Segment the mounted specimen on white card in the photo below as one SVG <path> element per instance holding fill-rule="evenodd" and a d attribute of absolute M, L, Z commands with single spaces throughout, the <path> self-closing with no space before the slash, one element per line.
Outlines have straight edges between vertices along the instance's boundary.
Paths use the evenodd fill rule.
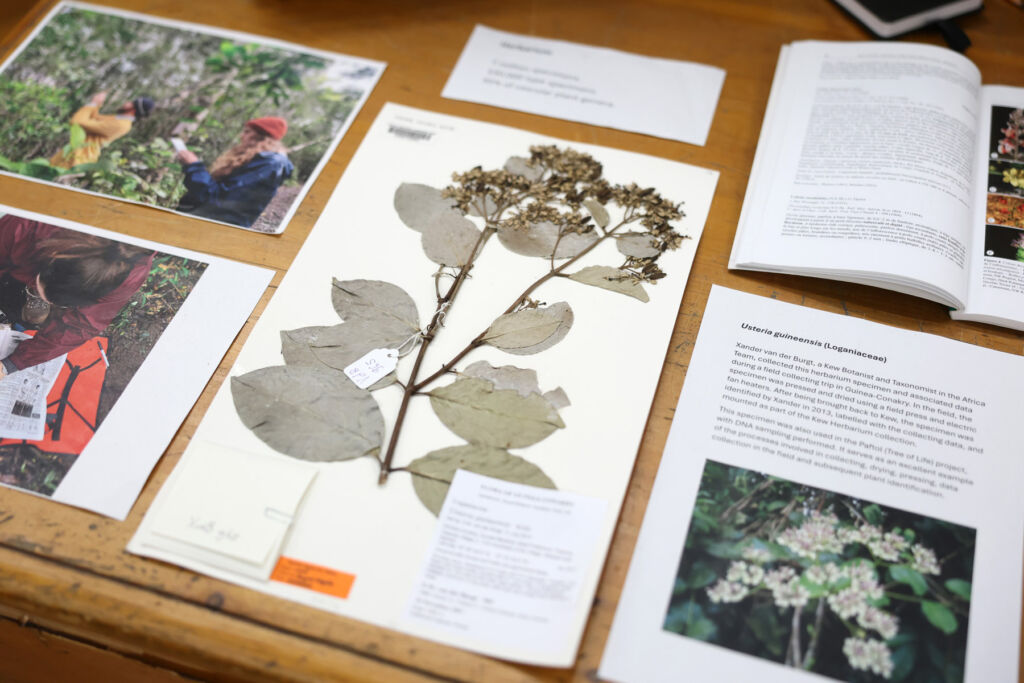
<path fill-rule="evenodd" d="M 528 447 L 566 426 L 557 411 L 569 403 L 560 387 L 543 393 L 535 370 L 506 365 L 496 367 L 482 359 L 459 369 L 459 363 L 484 344 L 514 355 L 533 355 L 558 344 L 570 331 L 575 317 L 569 301 L 548 303 L 538 299 L 546 282 L 559 277 L 649 302 L 645 288 L 665 276 L 656 262 L 665 251 L 677 249 L 684 238 L 670 223 L 683 215 L 680 207 L 651 188 L 609 183 L 598 160 L 569 148 L 539 145 L 530 147 L 530 157 L 510 157 L 502 169 L 484 171 L 479 167 L 453 175 L 453 184 L 442 190 L 418 183 L 402 183 L 394 194 L 394 207 L 403 223 L 420 234 L 421 249 L 438 268 L 422 282 L 435 292 L 435 307 L 424 326 L 413 298 L 399 286 L 379 280 L 333 280 L 329 296 L 343 323 L 281 331 L 284 366 L 265 367 L 231 379 L 235 406 L 244 424 L 276 451 L 305 460 L 336 461 L 368 456 L 379 460 L 381 485 L 394 472 L 408 472 L 421 502 L 437 515 L 457 468 L 511 481 L 550 488 L 556 486 L 540 467 L 507 450 Z M 494 235 L 504 248 L 521 256 L 544 259 L 549 268 L 538 276 L 526 274 L 522 292 L 510 302 L 494 300 L 494 320 L 471 339 L 436 371 L 424 371 L 422 362 L 433 339 L 446 332 L 444 323 L 485 247 Z M 409 402 L 427 396 L 438 419 L 466 443 L 433 450 L 399 468 L 393 461 Z M 385 444 L 383 415 L 371 392 L 396 385 L 403 393 L 389 440 Z M 604 251 L 620 264 L 581 266 L 582 260 L 607 242 L 613 242 L 618 252 Z M 400 381 L 395 367 L 402 356 L 410 357 L 411 367 Z M 456 377 L 452 383 L 439 384 L 450 374 Z M 367 374 L 361 364 L 375 370 Z"/>

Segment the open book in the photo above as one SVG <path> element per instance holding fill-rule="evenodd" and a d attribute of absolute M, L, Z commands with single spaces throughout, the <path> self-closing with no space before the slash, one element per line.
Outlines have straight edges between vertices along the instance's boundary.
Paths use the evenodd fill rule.
<path fill-rule="evenodd" d="M 782 48 L 729 264 L 733 268 L 800 274 L 868 284 L 923 297 L 953 307 L 952 316 L 1024 330 L 1024 88 L 982 86 L 980 72 L 969 60 L 950 50 L 921 44 L 800 42 Z"/>

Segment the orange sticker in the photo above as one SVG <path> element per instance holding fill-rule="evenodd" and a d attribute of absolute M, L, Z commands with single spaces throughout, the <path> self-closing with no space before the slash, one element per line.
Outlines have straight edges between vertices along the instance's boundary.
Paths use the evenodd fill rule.
<path fill-rule="evenodd" d="M 272 580 L 300 587 L 341 598 L 347 598 L 356 577 L 352 574 L 282 556 L 279 560 L 271 575 Z"/>

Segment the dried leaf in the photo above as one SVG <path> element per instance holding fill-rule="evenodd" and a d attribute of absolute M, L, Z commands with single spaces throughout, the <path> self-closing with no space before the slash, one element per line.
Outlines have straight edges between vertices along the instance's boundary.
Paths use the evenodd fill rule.
<path fill-rule="evenodd" d="M 651 235 L 643 233 L 626 233 L 616 236 L 616 245 L 619 252 L 627 256 L 639 258 L 651 258 L 659 255 L 660 251 L 657 247 L 657 240 Z"/>
<path fill-rule="evenodd" d="M 462 266 L 470 261 L 481 236 L 480 230 L 468 219 L 457 214 L 444 214 L 437 217 L 422 233 L 422 247 L 430 260 L 441 265 L 450 266 Z"/>
<path fill-rule="evenodd" d="M 508 159 L 503 168 L 509 172 L 523 177 L 532 182 L 539 180 L 545 171 L 541 165 L 530 165 L 530 159 L 523 157 L 513 156 Z"/>
<path fill-rule="evenodd" d="M 482 379 L 462 377 L 451 384 L 429 392 L 431 404 L 439 419 L 456 434 L 472 443 L 502 448 L 523 447 L 540 441 L 564 425 L 553 406 L 539 394 L 521 395 L 515 390 L 496 390 L 491 382 Z"/>
<path fill-rule="evenodd" d="M 413 475 L 413 487 L 420 500 L 435 516 L 439 514 L 451 482 L 458 469 L 511 482 L 551 489 L 557 488 L 552 480 L 535 465 L 502 449 L 471 444 L 436 450 L 411 462 L 406 469 Z"/>
<path fill-rule="evenodd" d="M 569 278 L 575 281 L 631 296 L 645 303 L 649 301 L 649 297 L 642 285 L 630 277 L 620 269 L 608 266 L 590 266 L 576 273 L 570 274 Z"/>
<path fill-rule="evenodd" d="M 525 355 L 536 353 L 551 347 L 565 337 L 573 323 L 573 313 L 567 302 L 558 302 L 547 307 L 521 310 L 498 317 L 483 335 L 483 341 L 512 354 Z"/>
<path fill-rule="evenodd" d="M 310 342 L 309 349 L 315 360 L 331 368 L 341 371 L 374 349 L 397 349 L 408 341 L 408 337 L 388 336 L 360 321 L 346 323 L 327 329 Z M 398 379 L 393 371 L 369 387 L 371 391 L 391 385 Z"/>
<path fill-rule="evenodd" d="M 332 303 L 339 316 L 347 323 L 362 321 L 366 326 L 375 328 L 380 334 L 389 338 L 406 339 L 419 331 L 419 321 L 416 306 L 412 298 L 401 288 L 388 282 L 372 280 L 354 280 L 340 281 L 334 278 L 332 290 Z"/>
<path fill-rule="evenodd" d="M 554 250 L 554 258 L 562 259 L 574 257 L 599 239 L 599 235 L 594 232 L 584 233 L 568 233 L 558 238 L 559 228 L 551 222 L 543 221 L 523 229 L 504 224 L 499 225 L 497 234 L 500 242 L 509 250 L 520 255 L 550 258 Z"/>
<path fill-rule="evenodd" d="M 291 457 L 314 461 L 338 461 L 379 454 L 383 439 L 384 423 L 379 407 L 369 392 L 358 388 L 344 376 L 336 372 L 315 367 L 277 366 L 260 369 L 231 379 L 231 389 L 236 409 L 242 422 L 270 447 Z"/>
<path fill-rule="evenodd" d="M 561 387 L 557 387 L 557 388 L 542 394 L 542 395 L 556 410 L 568 407 L 571 403 L 566 393 Z"/>
<path fill-rule="evenodd" d="M 587 199 L 582 202 L 583 206 L 588 210 L 597 225 L 602 228 L 606 228 L 611 220 L 605 207 L 600 203 L 593 199 Z"/>
<path fill-rule="evenodd" d="M 450 213 L 460 215 L 453 200 L 442 198 L 440 190 L 423 184 L 403 183 L 397 189 L 394 196 L 394 207 L 403 223 L 414 230 L 422 231 L 435 219 L 441 214 Z"/>
<path fill-rule="evenodd" d="M 332 328 L 327 326 L 311 326 L 292 330 L 281 331 L 282 355 L 286 364 L 290 366 L 320 366 L 322 362 L 317 359 L 310 348 L 310 344 L 314 343 L 321 335 Z"/>
<path fill-rule="evenodd" d="M 486 361 L 481 360 L 466 367 L 461 373 L 465 376 L 490 381 L 497 390 L 511 389 L 517 391 L 520 395 L 525 396 L 532 394 L 541 394 L 536 371 L 531 369 L 523 369 L 508 365 L 495 367 Z"/>

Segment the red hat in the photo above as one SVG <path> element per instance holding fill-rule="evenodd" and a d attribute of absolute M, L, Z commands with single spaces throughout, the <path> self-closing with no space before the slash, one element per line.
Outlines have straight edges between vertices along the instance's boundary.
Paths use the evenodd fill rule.
<path fill-rule="evenodd" d="M 253 127 L 270 136 L 278 140 L 282 139 L 287 131 L 287 122 L 284 118 L 270 116 L 272 117 L 266 117 L 256 118 L 248 121 L 245 125 Z"/>

